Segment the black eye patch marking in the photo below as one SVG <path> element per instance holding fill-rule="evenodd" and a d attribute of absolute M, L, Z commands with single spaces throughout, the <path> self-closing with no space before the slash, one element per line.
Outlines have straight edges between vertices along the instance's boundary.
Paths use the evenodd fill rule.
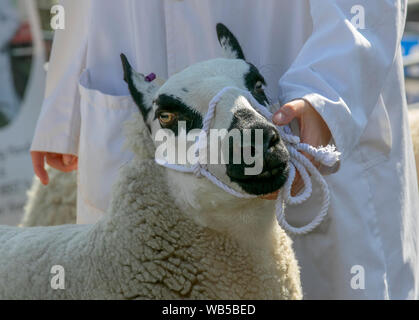
<path fill-rule="evenodd" d="M 172 130 L 177 137 L 178 133 L 178 121 L 186 121 L 186 132 L 188 133 L 190 130 L 202 128 L 203 124 L 203 120 L 201 115 L 195 110 L 184 103 L 178 98 L 172 95 L 160 94 L 154 102 L 157 106 L 155 113 L 154 121 L 158 117 L 161 112 L 168 112 L 175 113 L 177 117 L 177 120 L 173 122 L 173 124 L 166 128 Z"/>
<path fill-rule="evenodd" d="M 250 91 L 256 100 L 261 104 L 266 105 L 267 102 L 268 104 L 268 100 L 263 90 L 261 90 L 255 91 L 255 86 L 258 81 L 260 81 L 263 85 L 267 85 L 263 77 L 258 70 L 254 65 L 248 62 L 249 66 L 249 70 L 245 75 L 244 77 L 245 83 L 246 88 Z"/>

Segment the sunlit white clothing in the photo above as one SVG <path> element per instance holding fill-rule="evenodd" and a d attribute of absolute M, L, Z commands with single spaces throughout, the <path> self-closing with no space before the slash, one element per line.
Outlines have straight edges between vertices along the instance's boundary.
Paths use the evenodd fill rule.
<path fill-rule="evenodd" d="M 244 0 L 236 1 L 214 0 L 185 1 L 107 0 L 63 1 L 67 15 L 66 30 L 56 32 L 45 100 L 31 150 L 38 150 L 79 154 L 79 188 L 78 223 L 93 223 L 104 214 L 109 203 L 110 191 L 119 167 L 131 158 L 130 152 L 121 150 L 123 142 L 122 123 L 136 110 L 124 81 L 119 55 L 125 52 L 135 69 L 145 74 L 153 72 L 162 77 L 167 77 L 193 63 L 221 56 L 215 29 L 216 23 L 222 22 L 236 35 L 248 60 L 257 66 L 268 83 L 267 93 L 272 100 L 284 103 L 296 98 L 305 98 L 313 105 L 329 126 L 338 149 L 342 154 L 340 171 L 326 178 L 331 192 L 331 204 L 327 220 L 310 234 L 294 238 L 294 245 L 302 270 L 302 284 L 306 298 L 345 299 L 417 298 L 419 281 L 418 240 L 419 201 L 412 145 L 408 127 L 400 43 L 404 27 L 407 0 Z M 302 206 L 287 208 L 288 220 L 295 225 L 305 224 L 318 212 L 319 198 L 315 195 Z M 360 29 L 351 23 L 355 4 L 365 9 L 365 29 Z M 354 286 L 353 277 L 359 275 L 358 270 L 364 270 L 365 288 Z"/>

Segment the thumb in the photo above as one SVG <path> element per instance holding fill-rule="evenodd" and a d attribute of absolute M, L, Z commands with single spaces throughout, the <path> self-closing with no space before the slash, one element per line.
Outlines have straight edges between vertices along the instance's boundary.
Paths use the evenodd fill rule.
<path fill-rule="evenodd" d="M 72 164 L 73 160 L 74 162 L 75 157 L 74 155 L 68 154 L 64 154 L 63 157 L 63 161 L 64 165 L 68 166 L 68 165 Z"/>
<path fill-rule="evenodd" d="M 274 114 L 272 119 L 275 124 L 278 125 L 285 125 L 290 123 L 294 118 L 299 117 L 304 106 L 304 101 L 302 100 L 296 100 L 288 103 L 284 105 Z"/>

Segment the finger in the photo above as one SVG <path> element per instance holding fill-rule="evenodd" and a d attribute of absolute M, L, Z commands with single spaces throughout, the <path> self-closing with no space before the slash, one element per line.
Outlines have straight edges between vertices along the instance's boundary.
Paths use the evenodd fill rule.
<path fill-rule="evenodd" d="M 288 124 L 295 118 L 300 116 L 304 107 L 305 103 L 304 100 L 296 100 L 288 103 L 284 105 L 274 114 L 272 119 L 275 124 L 278 125 L 284 125 Z"/>
<path fill-rule="evenodd" d="M 318 168 L 319 172 L 324 176 L 330 175 L 335 173 L 339 170 L 340 166 L 340 161 L 338 161 L 334 166 L 330 167 L 329 167 L 325 165 L 320 164 Z"/>
<path fill-rule="evenodd" d="M 315 159 L 314 156 L 311 155 L 303 151 L 300 151 L 313 165 L 315 168 L 319 170 L 321 166 L 321 163 L 317 161 L 313 160 Z M 308 171 L 309 175 L 311 175 L 310 172 L 309 173 Z"/>
<path fill-rule="evenodd" d="M 67 167 L 67 171 L 65 172 L 70 172 L 78 169 L 77 163 L 73 164 Z"/>
<path fill-rule="evenodd" d="M 291 189 L 291 196 L 295 197 L 304 187 L 305 185 L 304 181 L 298 171 L 296 171 L 296 176 L 293 182 Z M 321 165 L 319 162 L 315 161 L 311 161 L 314 166 L 319 170 L 321 166 Z M 307 172 L 309 176 L 311 176 L 311 172 Z"/>
<path fill-rule="evenodd" d="M 45 169 L 45 153 L 43 152 L 38 152 L 34 151 L 36 152 L 31 152 L 31 155 L 34 172 L 35 174 L 40 180 L 43 185 L 47 185 L 49 182 L 49 177 L 47 172 Z"/>
<path fill-rule="evenodd" d="M 78 165 L 77 162 L 78 161 L 74 162 L 71 164 L 67 166 L 65 166 L 65 172 L 70 172 L 76 170 L 77 170 Z"/>
<path fill-rule="evenodd" d="M 321 165 L 321 163 L 317 161 L 313 160 L 315 159 L 314 156 L 311 155 L 303 151 L 300 151 L 313 165 L 315 168 L 319 169 Z"/>
<path fill-rule="evenodd" d="M 304 151 L 300 151 L 300 153 L 304 155 L 308 160 L 314 164 L 314 156 L 313 156 L 309 154 Z"/>
<path fill-rule="evenodd" d="M 295 197 L 302 189 L 304 187 L 304 183 L 302 179 L 301 178 L 300 174 L 297 171 L 296 177 L 292 185 L 291 192 L 291 196 Z"/>
<path fill-rule="evenodd" d="M 74 169 L 72 170 L 77 170 L 78 168 L 78 157 L 76 157 L 72 165 L 71 165 Z"/>
<path fill-rule="evenodd" d="M 62 157 L 56 157 L 47 155 L 46 158 L 46 162 L 52 167 L 63 172 L 69 172 L 75 170 L 76 164 L 74 164 L 67 166 L 63 163 L 63 161 Z"/>
<path fill-rule="evenodd" d="M 53 153 L 49 152 L 45 154 L 48 155 L 49 158 L 61 158 L 62 156 L 62 154 L 57 153 Z"/>
<path fill-rule="evenodd" d="M 69 154 L 64 154 L 62 158 L 63 158 L 63 161 L 64 165 L 68 166 L 73 164 L 75 161 L 77 157 L 73 155 Z"/>

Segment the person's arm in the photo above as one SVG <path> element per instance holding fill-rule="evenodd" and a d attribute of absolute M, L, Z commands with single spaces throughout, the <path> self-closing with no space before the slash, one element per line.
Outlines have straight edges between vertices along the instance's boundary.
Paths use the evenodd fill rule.
<path fill-rule="evenodd" d="M 399 47 L 403 32 L 405 20 L 407 0 L 310 0 L 313 29 L 312 34 L 306 42 L 293 64 L 280 80 L 281 100 L 298 106 L 293 108 L 287 103 L 276 114 L 277 122 L 282 124 L 290 122 L 294 117 L 299 120 L 304 110 L 314 109 L 326 123 L 343 158 L 348 156 L 361 137 L 370 115 L 377 103 L 388 74 L 399 51 Z M 316 113 L 312 114 L 306 122 L 306 131 L 319 132 L 324 140 L 327 136 L 327 130 L 322 129 L 321 120 L 310 121 L 316 117 Z M 365 29 L 357 29 L 351 22 L 356 12 L 351 10 L 356 6 L 363 8 L 365 12 Z M 284 113 L 282 121 L 277 120 L 280 113 Z"/>
<path fill-rule="evenodd" d="M 90 1 L 61 0 L 60 4 L 65 8 L 65 29 L 55 31 L 51 57 L 48 68 L 45 98 L 37 124 L 31 148 L 31 154 L 35 173 L 44 185 L 48 183 L 48 176 L 44 168 L 45 161 L 52 166 L 63 171 L 70 171 L 77 168 L 77 159 L 80 125 L 80 112 L 79 108 L 80 100 L 78 85 L 80 75 L 85 66 L 85 61 L 87 45 L 88 16 Z"/>

